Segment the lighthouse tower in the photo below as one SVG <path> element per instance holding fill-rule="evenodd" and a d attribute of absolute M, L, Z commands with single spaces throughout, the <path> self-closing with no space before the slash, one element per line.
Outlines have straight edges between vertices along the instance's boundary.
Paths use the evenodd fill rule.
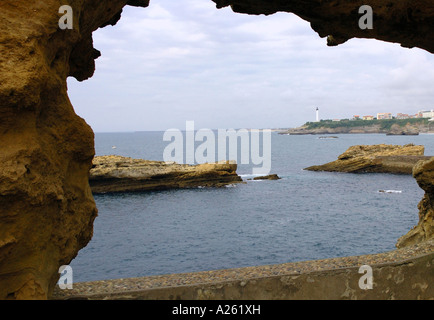
<path fill-rule="evenodd" d="M 317 106 L 316 111 L 316 122 L 317 122 L 321 121 L 319 119 L 319 110 Z"/>

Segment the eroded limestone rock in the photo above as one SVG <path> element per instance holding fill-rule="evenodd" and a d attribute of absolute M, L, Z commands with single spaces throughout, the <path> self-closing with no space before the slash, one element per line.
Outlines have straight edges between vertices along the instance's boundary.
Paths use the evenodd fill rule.
<path fill-rule="evenodd" d="M 149 0 L 69 0 L 67 4 L 74 9 L 74 26 L 72 30 L 60 30 L 58 26 L 60 6 L 66 3 L 62 0 L 27 1 L 21 0 L 1 0 L 0 5 L 0 241 L 0 299 L 43 299 L 50 295 L 59 276 L 58 271 L 59 266 L 70 262 L 91 238 L 94 219 L 97 213 L 88 182 L 89 172 L 94 154 L 93 133 L 85 121 L 76 115 L 67 95 L 66 77 L 71 76 L 82 82 L 92 76 L 95 69 L 94 61 L 101 53 L 93 47 L 92 32 L 101 27 L 115 24 L 121 17 L 122 8 L 127 5 L 146 7 Z M 278 1 L 258 0 L 215 0 L 217 7 L 231 5 L 234 11 L 255 14 L 270 14 L 280 11 L 293 12 L 311 23 L 312 28 L 322 37 L 332 36 L 334 45 L 342 43 L 353 37 L 370 38 L 399 43 L 405 47 L 418 47 L 434 53 L 434 9 L 430 0 L 392 1 L 373 0 L 371 4 L 375 13 L 373 30 L 361 30 L 356 23 L 359 18 L 358 9 L 365 1 L 347 1 L 295 0 Z"/>
<path fill-rule="evenodd" d="M 419 135 L 419 130 L 416 126 L 409 124 L 405 125 L 407 126 L 402 127 L 396 124 L 395 124 L 391 126 L 390 131 L 385 135 Z"/>
<path fill-rule="evenodd" d="M 412 174 L 413 168 L 418 161 L 430 159 L 432 157 L 424 156 L 424 146 L 410 144 L 402 146 L 398 145 L 389 145 L 382 144 L 378 145 L 359 145 L 351 147 L 338 157 L 338 160 L 321 165 L 313 166 L 304 169 L 310 171 L 323 171 L 336 172 L 359 173 L 369 173 L 373 172 L 382 173 Z"/>
<path fill-rule="evenodd" d="M 276 174 L 270 174 L 270 175 L 255 177 L 254 176 L 253 180 L 277 180 L 282 179 Z"/>
<path fill-rule="evenodd" d="M 93 231 L 93 224 L 97 211 L 88 182 L 89 172 L 94 154 L 94 136 L 90 127 L 75 113 L 67 95 L 66 77 L 71 75 L 82 81 L 94 73 L 94 60 L 99 54 L 92 46 L 92 32 L 101 26 L 114 23 L 128 0 L 100 1 L 68 1 L 74 10 L 74 28 L 70 30 L 61 30 L 58 25 L 60 16 L 58 12 L 64 1 L 53 0 L 37 1 L 0 1 L 0 223 L 0 299 L 46 299 L 52 291 L 59 277 L 58 269 L 62 265 L 68 264 L 91 239 Z"/>
<path fill-rule="evenodd" d="M 404 47 L 418 47 L 434 53 L 434 18 L 434 8 L 431 0 L 393 1 L 375 0 L 330 1 L 316 0 L 283 0 L 279 1 L 259 0 L 213 0 L 219 8 L 230 6 L 234 12 L 253 14 L 272 14 L 278 12 L 291 12 L 310 23 L 313 30 L 317 32 L 320 37 L 326 38 L 325 43 L 330 46 L 339 45 L 353 38 L 373 38 L 389 42 L 399 43 Z M 369 5 L 373 12 L 373 29 L 360 29 L 358 20 L 363 16 L 359 12 L 360 6 Z"/>
<path fill-rule="evenodd" d="M 416 164 L 416 165 L 413 169 L 413 174 L 418 184 L 425 192 L 424 196 L 418 205 L 419 213 L 419 221 L 417 226 L 416 226 L 405 235 L 398 239 L 396 246 L 399 248 L 419 243 L 423 241 L 429 240 L 434 238 L 434 184 L 434 158 L 427 161 L 422 161 Z"/>
<path fill-rule="evenodd" d="M 161 162 L 163 161 L 153 161 L 117 156 L 97 156 L 93 161 L 93 167 L 90 172 L 90 185 L 93 193 L 147 191 L 199 187 L 221 187 L 230 184 L 242 182 L 242 178 L 236 174 L 237 164 L 233 162 L 221 162 L 195 165 Z"/>

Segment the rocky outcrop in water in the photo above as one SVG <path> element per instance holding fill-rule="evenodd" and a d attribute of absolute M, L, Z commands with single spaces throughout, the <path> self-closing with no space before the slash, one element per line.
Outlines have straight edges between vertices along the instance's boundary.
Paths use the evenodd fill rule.
<path fill-rule="evenodd" d="M 271 174 L 270 175 L 255 177 L 251 180 L 280 180 L 281 178 L 276 174 Z"/>
<path fill-rule="evenodd" d="M 419 185 L 425 192 L 424 196 L 418 205 L 419 213 L 419 221 L 417 226 L 416 226 L 405 235 L 398 239 L 396 246 L 399 248 L 419 243 L 434 238 L 434 159 L 418 162 L 413 169 L 413 175 Z"/>
<path fill-rule="evenodd" d="M 384 173 L 407 174 L 412 174 L 413 168 L 418 161 L 430 159 L 432 157 L 424 156 L 424 146 L 410 144 L 402 146 L 380 144 L 382 145 L 359 145 L 351 147 L 337 158 L 338 160 L 321 165 L 312 166 L 304 169 L 310 171 L 323 171 L 336 172 L 359 173 Z"/>
<path fill-rule="evenodd" d="M 93 193 L 148 191 L 171 189 L 202 187 L 220 187 L 235 183 L 242 182 L 242 178 L 236 174 L 237 164 L 229 161 L 205 164 L 193 165 L 170 163 L 159 161 L 153 161 L 117 156 L 97 156 L 93 161 L 93 166 L 90 172 L 90 177 L 89 181 Z"/>
<path fill-rule="evenodd" d="M 67 95 L 67 77 L 71 76 L 82 82 L 92 76 L 95 70 L 95 60 L 101 53 L 93 47 L 92 33 L 99 28 L 115 24 L 120 19 L 123 6 L 128 5 L 147 7 L 149 0 L 71 0 L 67 2 L 73 10 L 73 29 L 59 29 L 59 8 L 66 2 L 58 0 L 31 1 L 17 0 L 1 0 L 0 5 L 0 161 L 0 299 L 45 299 L 50 295 L 59 277 L 58 267 L 69 263 L 92 238 L 93 224 L 97 212 L 89 184 L 89 172 L 94 154 L 93 132 L 83 119 L 76 115 Z M 229 6 L 236 12 L 256 14 L 270 14 L 280 11 L 292 12 L 311 23 L 312 28 L 322 37 L 328 37 L 328 45 L 337 45 L 353 37 L 370 38 L 399 43 L 405 47 L 417 46 L 434 53 L 434 10 L 431 0 L 388 2 L 376 0 L 370 3 L 375 13 L 375 27 L 371 30 L 361 30 L 357 23 L 360 17 L 357 9 L 366 3 L 362 1 L 341 1 L 335 2 L 316 0 L 267 1 L 263 0 L 214 0 L 218 8 Z"/>
<path fill-rule="evenodd" d="M 389 131 L 389 132 L 386 133 L 386 135 L 419 135 L 419 129 L 417 126 L 413 126 L 409 124 L 405 125 L 407 126 L 402 127 L 396 124 L 395 124 L 393 125 L 392 125 Z"/>

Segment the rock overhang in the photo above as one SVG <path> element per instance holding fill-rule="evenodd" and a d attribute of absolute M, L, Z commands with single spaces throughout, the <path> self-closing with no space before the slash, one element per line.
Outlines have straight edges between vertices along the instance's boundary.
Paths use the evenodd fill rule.
<path fill-rule="evenodd" d="M 0 209 L 0 299 L 39 299 L 49 297 L 58 278 L 58 267 L 71 261 L 91 239 L 97 210 L 89 187 L 88 176 L 94 154 L 93 132 L 83 119 L 76 115 L 67 95 L 66 78 L 71 76 L 82 82 L 91 77 L 95 70 L 95 60 L 100 54 L 93 46 L 92 33 L 99 28 L 116 24 L 121 17 L 122 9 L 125 5 L 144 7 L 149 5 L 149 0 L 106 0 L 102 1 L 82 0 L 48 0 L 44 1 L 4 0 L 0 3 L 0 123 L 1 140 L 0 203 L 4 204 Z M 219 9 L 230 5 L 234 12 L 250 14 L 272 14 L 278 12 L 290 12 L 311 23 L 312 28 L 322 37 L 328 37 L 330 45 L 338 45 L 352 38 L 369 38 L 398 43 L 405 47 L 417 47 L 434 53 L 434 7 L 430 0 L 396 1 L 374 0 L 370 1 L 352 0 L 345 1 L 301 0 L 213 0 Z M 74 10 L 74 28 L 70 30 L 59 30 L 59 6 L 69 4 Z M 358 8 L 363 5 L 371 5 L 374 15 L 374 29 L 361 30 L 357 23 L 360 17 Z M 420 217 L 421 221 L 431 221 L 432 211 L 429 203 L 432 187 L 423 185 L 426 192 L 424 209 Z M 428 228 L 423 227 L 423 234 L 412 239 L 426 238 Z"/>
<path fill-rule="evenodd" d="M 434 26 L 434 8 L 430 0 L 401 1 L 365 0 L 340 1 L 336 0 L 325 1 L 321 0 L 288 0 L 278 1 L 256 0 L 213 0 L 218 8 L 230 6 L 234 12 L 249 14 L 263 14 L 268 15 L 278 12 L 290 12 L 309 22 L 312 28 L 321 37 L 329 37 L 327 45 L 332 46 L 341 44 L 352 38 L 370 38 L 389 42 L 398 43 L 407 48 L 419 47 L 431 53 L 434 53 L 434 35 L 431 31 Z M 360 29 L 359 22 L 361 17 L 360 10 L 361 6 L 368 6 L 372 8 L 374 25 L 372 29 Z"/>

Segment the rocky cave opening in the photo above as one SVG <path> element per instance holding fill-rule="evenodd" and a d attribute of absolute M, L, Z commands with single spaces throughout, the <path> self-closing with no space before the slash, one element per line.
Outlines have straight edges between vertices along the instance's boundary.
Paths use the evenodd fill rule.
<path fill-rule="evenodd" d="M 74 8 L 74 20 L 78 27 L 72 30 L 60 30 L 58 26 L 58 9 L 65 1 L 54 0 L 29 2 L 7 0 L 0 3 L 0 22 L 2 26 L 0 33 L 0 106 L 0 127 L 3 137 L 0 142 L 2 167 L 0 174 L 1 185 L 0 190 L 0 298 L 5 299 L 45 299 L 50 297 L 59 276 L 58 266 L 68 264 L 91 239 L 97 211 L 88 182 L 88 175 L 94 155 L 94 134 L 88 124 L 76 115 L 67 94 L 67 79 L 70 75 L 80 81 L 86 80 L 95 73 L 95 60 L 100 54 L 93 46 L 92 33 L 100 27 L 116 24 L 125 5 L 148 7 L 149 0 L 123 0 L 109 1 L 71 0 L 69 4 Z M 291 12 L 311 23 L 312 29 L 324 38 L 329 36 L 329 45 L 338 45 L 352 38 L 369 38 L 398 43 L 407 48 L 418 47 L 434 54 L 434 10 L 429 0 L 421 0 L 410 2 L 385 2 L 381 0 L 371 0 L 376 26 L 373 30 L 361 30 L 358 25 L 360 6 L 365 5 L 364 1 L 325 2 L 320 0 L 301 1 L 231 0 L 213 0 L 219 9 L 230 5 L 234 12 L 258 15 L 280 12 Z M 428 162 L 418 172 L 417 180 L 426 193 L 420 205 L 420 222 L 409 237 L 415 242 L 432 236 L 432 211 L 431 207 L 433 162 Z"/>

